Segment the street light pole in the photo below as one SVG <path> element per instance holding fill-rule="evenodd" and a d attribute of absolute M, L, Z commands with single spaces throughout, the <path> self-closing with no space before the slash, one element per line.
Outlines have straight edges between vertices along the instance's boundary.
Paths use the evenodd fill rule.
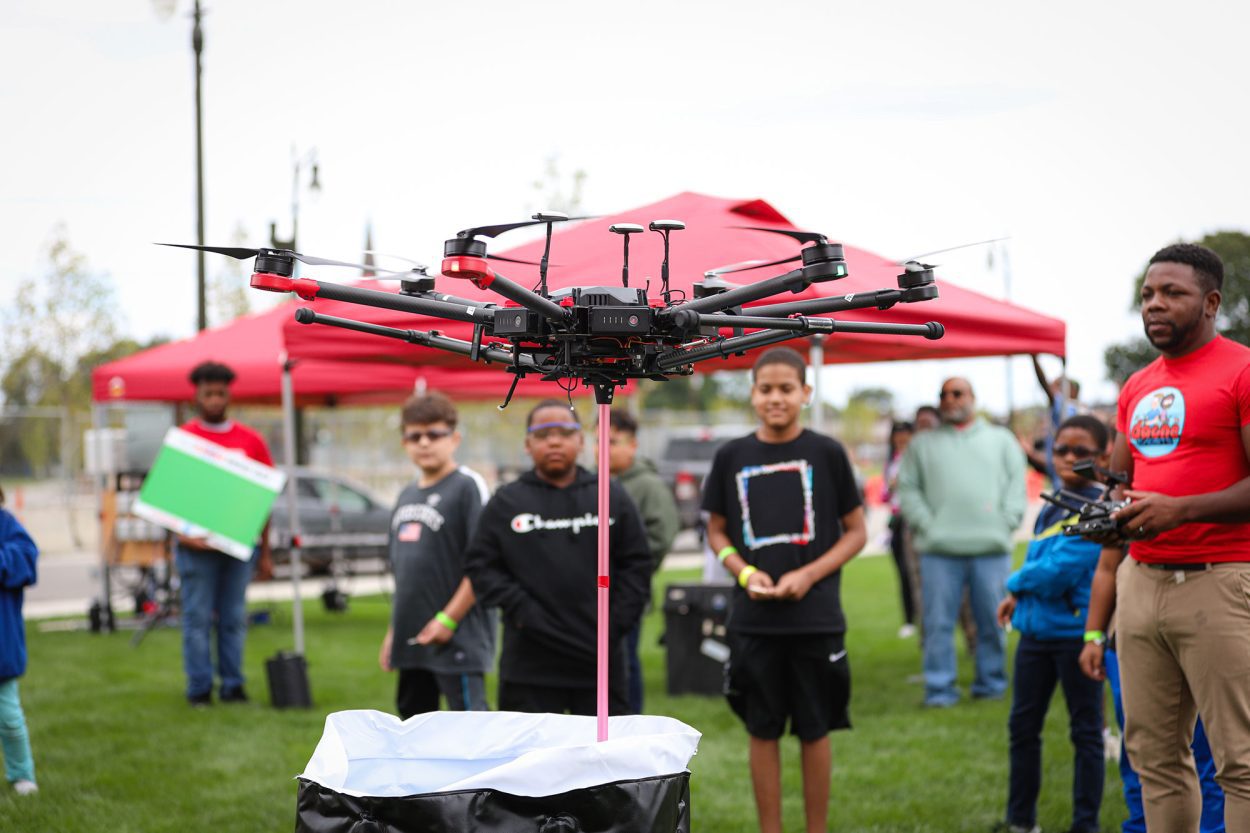
<path fill-rule="evenodd" d="M 319 167 L 316 148 L 312 148 L 300 155 L 293 145 L 292 149 L 293 171 L 291 207 L 292 225 L 290 238 L 285 240 L 277 237 L 277 222 L 271 222 L 270 242 L 277 249 L 297 250 L 299 203 L 301 187 L 301 168 L 305 165 L 309 166 L 311 173 L 308 189 L 315 192 L 320 190 L 319 175 Z"/>
<path fill-rule="evenodd" d="M 196 189 L 197 211 L 197 242 L 201 247 L 205 245 L 204 221 L 202 101 L 201 89 L 203 36 L 201 24 L 201 9 L 199 0 L 194 0 L 192 45 L 195 57 L 195 106 L 196 128 Z M 207 328 L 205 259 L 205 253 L 202 249 L 197 252 L 197 330 L 202 331 Z"/>

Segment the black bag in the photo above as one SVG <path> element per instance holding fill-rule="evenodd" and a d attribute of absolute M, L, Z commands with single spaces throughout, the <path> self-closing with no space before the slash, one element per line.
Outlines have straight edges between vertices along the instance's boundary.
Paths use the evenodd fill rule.
<path fill-rule="evenodd" d="M 643 716 L 610 718 L 608 741 L 597 743 L 595 717 L 497 712 L 432 712 L 401 721 L 392 715 L 371 711 L 350 711 L 328 715 L 324 735 L 300 780 L 295 833 L 570 833 L 690 833 L 689 763 L 700 734 L 673 718 Z"/>

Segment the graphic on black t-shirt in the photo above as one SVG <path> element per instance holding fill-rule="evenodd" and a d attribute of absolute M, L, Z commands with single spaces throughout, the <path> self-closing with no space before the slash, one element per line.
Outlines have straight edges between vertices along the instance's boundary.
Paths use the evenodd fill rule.
<path fill-rule="evenodd" d="M 735 476 L 739 505 L 741 510 L 744 544 L 752 550 L 777 544 L 792 544 L 805 545 L 811 541 L 814 534 L 813 480 L 811 464 L 806 460 L 801 459 L 777 463 L 744 467 Z"/>

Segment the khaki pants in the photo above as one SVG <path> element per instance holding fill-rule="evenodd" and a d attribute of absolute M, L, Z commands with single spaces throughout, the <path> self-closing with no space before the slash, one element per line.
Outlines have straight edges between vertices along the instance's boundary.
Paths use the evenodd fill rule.
<path fill-rule="evenodd" d="M 1250 563 L 1216 564 L 1210 570 L 1185 572 L 1151 569 L 1127 557 L 1117 572 L 1117 647 L 1122 671 L 1126 747 L 1131 763 L 1140 775 L 1148 830 L 1181 833 L 1199 830 L 1201 795 L 1190 748 L 1196 715 L 1202 713 L 1217 770 L 1216 778 L 1226 795 L 1225 816 L 1228 833 L 1250 833 Z"/>

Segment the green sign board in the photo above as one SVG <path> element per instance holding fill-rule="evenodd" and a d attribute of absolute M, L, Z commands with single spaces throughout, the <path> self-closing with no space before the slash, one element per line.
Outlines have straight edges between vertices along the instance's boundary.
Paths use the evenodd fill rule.
<path fill-rule="evenodd" d="M 133 508 L 135 514 L 176 533 L 191 537 L 203 537 L 216 549 L 243 560 L 250 558 L 259 536 L 270 514 L 271 508 L 287 477 L 283 472 L 250 459 L 239 450 L 227 448 L 177 428 L 171 428 L 166 435 L 164 444 L 144 482 Z"/>

